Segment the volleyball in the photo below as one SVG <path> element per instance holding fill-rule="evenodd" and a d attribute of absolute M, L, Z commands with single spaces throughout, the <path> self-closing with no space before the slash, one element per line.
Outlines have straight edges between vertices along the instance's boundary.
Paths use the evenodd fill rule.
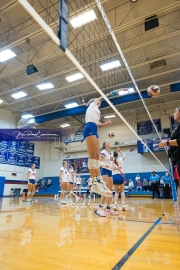
<path fill-rule="evenodd" d="M 112 138 L 116 135 L 112 132 L 109 132 L 108 135 L 111 139 Z"/>
<path fill-rule="evenodd" d="M 160 87 L 156 85 L 152 85 L 148 87 L 147 92 L 150 97 L 154 97 L 159 95 L 160 93 Z"/>

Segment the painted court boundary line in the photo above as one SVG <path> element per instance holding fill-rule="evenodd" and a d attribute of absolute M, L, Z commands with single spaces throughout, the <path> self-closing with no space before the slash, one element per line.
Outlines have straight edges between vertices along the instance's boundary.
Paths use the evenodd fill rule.
<path fill-rule="evenodd" d="M 127 261 L 130 257 L 142 243 L 152 231 L 158 224 L 161 220 L 163 218 L 158 218 L 160 219 L 157 219 L 154 223 L 149 229 L 135 244 L 121 259 L 112 269 L 113 270 L 117 270 L 121 269 L 121 268 Z"/>

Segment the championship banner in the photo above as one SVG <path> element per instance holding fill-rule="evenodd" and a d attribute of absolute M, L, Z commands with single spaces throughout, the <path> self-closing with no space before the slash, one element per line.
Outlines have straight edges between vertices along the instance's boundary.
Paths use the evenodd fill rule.
<path fill-rule="evenodd" d="M 7 162 L 7 157 L 8 151 L 6 150 L 0 150 L 0 164 L 6 164 Z"/>
<path fill-rule="evenodd" d="M 141 122 L 137 122 L 137 131 L 138 135 L 144 135 L 156 133 L 155 129 L 152 122 L 149 120 L 147 121 Z M 153 121 L 158 131 L 158 132 L 162 132 L 161 121 L 160 119 L 154 119 Z"/>
<path fill-rule="evenodd" d="M 69 170 L 71 165 L 73 163 L 77 164 L 76 165 L 76 173 L 80 173 L 78 174 L 85 173 L 89 173 L 88 166 L 88 158 L 77 158 L 73 159 L 65 159 L 63 160 L 67 162 L 67 166 Z"/>
<path fill-rule="evenodd" d="M 21 153 L 23 154 L 19 153 L 17 155 L 16 166 L 19 166 L 24 167 L 25 165 L 25 158 L 26 158 L 25 154 Z"/>
<path fill-rule="evenodd" d="M 38 169 L 40 169 L 40 157 L 36 156 L 34 156 L 33 159 L 33 163 L 35 164 L 35 168 Z"/>
<path fill-rule="evenodd" d="M 25 141 L 19 141 L 18 144 L 18 152 L 21 153 L 26 153 L 27 146 L 27 142 Z"/>
<path fill-rule="evenodd" d="M 10 165 L 16 165 L 17 153 L 17 151 L 8 151 L 7 158 L 7 164 Z"/>
<path fill-rule="evenodd" d="M 34 156 L 28 155 L 26 155 L 25 160 L 25 167 L 30 167 L 32 163 L 33 165 L 34 162 Z"/>
<path fill-rule="evenodd" d="M 35 144 L 32 142 L 27 142 L 27 144 L 26 151 L 27 155 L 32 156 L 34 155 L 34 150 Z"/>

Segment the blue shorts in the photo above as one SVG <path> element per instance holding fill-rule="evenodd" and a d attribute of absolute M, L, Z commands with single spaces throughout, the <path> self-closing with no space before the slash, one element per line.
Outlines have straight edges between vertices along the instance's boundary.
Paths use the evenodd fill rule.
<path fill-rule="evenodd" d="M 81 184 L 77 184 L 77 186 L 81 186 Z"/>
<path fill-rule="evenodd" d="M 73 185 L 73 182 L 69 182 L 69 184 Z"/>
<path fill-rule="evenodd" d="M 112 171 L 105 168 L 101 168 L 101 174 L 102 176 L 107 175 L 109 176 L 107 177 L 112 177 Z"/>
<path fill-rule="evenodd" d="M 99 137 L 97 133 L 97 124 L 96 124 L 93 122 L 87 122 L 84 128 L 83 135 L 85 140 L 86 137 L 95 135 L 97 139 L 98 137 L 99 139 Z"/>
<path fill-rule="evenodd" d="M 113 176 L 113 185 L 120 185 L 124 183 L 124 177 L 120 174 L 116 174 L 114 175 Z"/>
<path fill-rule="evenodd" d="M 35 180 L 33 179 L 29 179 L 29 181 L 31 184 L 35 184 Z"/>

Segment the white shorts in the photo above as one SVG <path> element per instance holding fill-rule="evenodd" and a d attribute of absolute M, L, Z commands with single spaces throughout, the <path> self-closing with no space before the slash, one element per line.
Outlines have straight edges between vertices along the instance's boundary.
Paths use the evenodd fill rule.
<path fill-rule="evenodd" d="M 68 183 L 68 180 L 63 180 L 61 181 L 60 179 L 60 183 Z"/>

